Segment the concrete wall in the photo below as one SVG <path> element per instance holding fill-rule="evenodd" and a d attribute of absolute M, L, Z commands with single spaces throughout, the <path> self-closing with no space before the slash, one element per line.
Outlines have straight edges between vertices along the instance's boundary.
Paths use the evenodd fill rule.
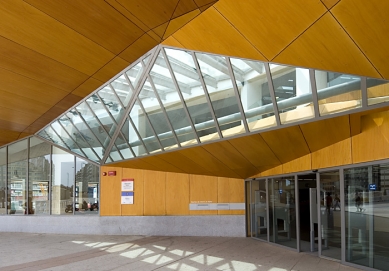
<path fill-rule="evenodd" d="M 237 237 L 245 237 L 245 219 L 244 215 L 194 216 L 112 216 L 108 217 L 92 216 L 20 216 L 6 215 L 0 217 L 0 232 L 18 232 L 41 233 L 68 234 L 129 235 L 179 236 L 214 236 Z"/>

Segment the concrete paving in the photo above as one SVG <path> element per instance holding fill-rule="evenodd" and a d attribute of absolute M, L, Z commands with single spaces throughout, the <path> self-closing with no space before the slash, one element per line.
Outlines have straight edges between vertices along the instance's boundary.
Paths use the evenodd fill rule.
<path fill-rule="evenodd" d="M 350 271 L 359 269 L 345 266 L 333 261 L 324 259 L 304 253 L 300 253 L 248 238 L 198 237 L 135 236 L 121 236 L 69 235 L 36 234 L 26 233 L 0 233 L 0 271 L 21 270 L 110 270 L 209 270 L 241 270 L 245 271 L 256 270 L 281 271 L 287 270 L 326 271 Z"/>

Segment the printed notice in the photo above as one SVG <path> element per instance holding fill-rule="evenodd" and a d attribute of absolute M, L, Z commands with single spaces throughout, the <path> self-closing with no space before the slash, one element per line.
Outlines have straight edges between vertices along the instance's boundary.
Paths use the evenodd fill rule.
<path fill-rule="evenodd" d="M 122 179 L 122 187 L 121 191 L 134 191 L 134 179 Z"/>
<path fill-rule="evenodd" d="M 134 192 L 121 192 L 121 204 L 134 204 Z"/>

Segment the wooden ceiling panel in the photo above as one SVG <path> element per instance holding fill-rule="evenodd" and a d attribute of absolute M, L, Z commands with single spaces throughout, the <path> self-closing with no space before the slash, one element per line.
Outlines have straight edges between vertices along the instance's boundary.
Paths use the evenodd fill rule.
<path fill-rule="evenodd" d="M 104 1 L 94 1 L 92 5 L 90 1 L 78 1 L 58 0 L 54 1 L 48 0 L 24 0 L 31 5 L 59 21 L 65 25 L 105 48 L 115 54 L 118 54 L 142 35 L 144 31 L 116 10 L 110 5 Z"/>
<path fill-rule="evenodd" d="M 21 134 L 20 132 L 3 129 L 0 129 L 0 133 L 1 137 L 0 140 L 10 142 L 14 141 L 18 139 L 20 134 Z"/>
<path fill-rule="evenodd" d="M 268 166 L 273 167 L 281 164 L 281 163 L 263 139 L 259 134 L 254 134 L 256 135 L 252 135 L 238 138 L 229 140 L 230 144 L 231 144 L 249 161 L 258 169 Z"/>
<path fill-rule="evenodd" d="M 45 113 L 46 111 L 50 109 L 51 106 L 45 103 L 27 98 L 21 96 L 16 93 L 12 93 L 5 91 L 0 88 L 0 107 L 6 108 L 20 112 L 24 112 L 27 113 L 31 112 L 33 114 L 41 115 Z"/>
<path fill-rule="evenodd" d="M 301 1 L 279 0 L 261 0 L 263 1 L 251 0 L 240 1 L 232 0 L 224 0 L 217 2 L 214 6 L 232 25 L 238 29 L 240 33 L 254 45 L 267 59 L 271 60 L 327 11 L 323 4 L 319 1 L 305 0 Z"/>
<path fill-rule="evenodd" d="M 26 127 L 36 120 L 40 115 L 40 114 L 29 112 L 24 112 L 13 109 L 6 108 L 2 107 L 0 107 L 0 119 L 22 125 L 26 126 Z M 6 127 L 2 127 L 0 128 L 7 129 Z"/>
<path fill-rule="evenodd" d="M 79 102 L 82 98 L 76 95 L 72 94 L 69 94 L 66 96 L 58 102 L 55 106 L 55 107 L 60 108 L 64 111 L 63 112 L 69 109 Z"/>
<path fill-rule="evenodd" d="M 161 43 L 163 44 L 163 45 L 176 47 L 183 48 L 185 47 L 177 41 L 173 36 L 171 36 L 169 37 Z"/>
<path fill-rule="evenodd" d="M 223 141 L 221 142 L 205 145 L 201 147 L 210 153 L 225 165 L 238 174 L 240 177 L 245 178 L 254 174 L 259 170 L 247 159 L 231 144 L 227 141 Z"/>
<path fill-rule="evenodd" d="M 342 71 L 352 74 L 356 74 L 374 77 L 381 77 L 375 69 L 364 55 L 337 22 L 330 13 L 327 13 L 282 52 L 274 60 L 273 62 L 289 64 L 297 66 L 310 67 L 324 70 L 335 71 Z"/>
<path fill-rule="evenodd" d="M 350 137 L 349 114 L 344 116 L 338 117 L 309 123 L 300 125 L 300 127 L 303 133 L 311 152 L 314 152 L 318 150 Z"/>
<path fill-rule="evenodd" d="M 242 36 L 237 29 L 232 26 L 213 6 L 202 13 L 175 33 L 173 35 L 174 38 L 186 48 L 189 49 L 220 54 L 244 57 L 246 58 L 260 60 L 265 60 L 265 57 L 253 47 L 253 45 Z"/>
<path fill-rule="evenodd" d="M 92 77 L 90 77 L 84 82 L 80 85 L 73 91 L 72 90 L 72 94 L 82 97 L 86 97 L 87 96 L 95 90 L 102 86 L 104 82 L 98 80 Z"/>
<path fill-rule="evenodd" d="M 151 30 L 159 37 L 159 39 L 163 39 L 161 38 L 163 37 L 168 26 L 170 21 L 167 22 L 162 24 L 158 26 Z"/>
<path fill-rule="evenodd" d="M 145 34 L 142 36 L 136 41 L 124 50 L 119 56 L 130 63 L 132 63 L 135 61 L 148 51 L 155 47 L 159 43 L 149 35 Z"/>
<path fill-rule="evenodd" d="M 180 173 L 184 173 L 184 171 L 175 166 L 159 156 L 163 156 L 163 153 L 162 155 L 146 157 L 147 158 L 141 159 L 153 166 L 153 170 L 162 171 L 175 172 Z"/>
<path fill-rule="evenodd" d="M 378 70 L 384 78 L 389 79 L 389 69 L 388 65 L 389 53 L 389 25 L 388 21 L 389 7 L 389 1 L 375 0 L 368 1 L 358 0 L 341 0 L 331 11 L 337 20 L 342 26 L 367 57 Z M 365 63 L 364 63 L 359 65 L 364 67 Z"/>
<path fill-rule="evenodd" d="M 327 8 L 327 9 L 331 9 L 334 5 L 338 3 L 340 0 L 321 0 L 323 3 Z"/>
<path fill-rule="evenodd" d="M 186 149 L 179 151 L 179 152 L 194 162 L 198 164 L 203 168 L 210 172 L 210 174 L 205 173 L 204 175 L 211 175 L 216 176 L 237 178 L 241 177 L 235 172 L 202 147 L 197 147 L 193 148 Z"/>
<path fill-rule="evenodd" d="M 170 20 L 174 12 L 179 0 L 162 1 L 146 0 L 117 0 L 118 4 L 119 3 L 145 24 L 145 25 L 151 29 L 166 22 Z"/>
<path fill-rule="evenodd" d="M 182 170 L 182 172 L 197 174 L 206 175 L 210 175 L 210 171 L 201 165 L 198 161 L 191 159 L 191 157 L 186 156 L 184 150 L 179 150 L 181 151 L 172 152 L 163 154 L 158 157 L 172 164 L 176 167 Z"/>
<path fill-rule="evenodd" d="M 198 8 L 197 7 L 197 6 L 193 0 L 180 0 L 179 3 L 178 3 L 173 15 L 172 18 L 173 19 L 182 15 L 186 13 L 188 13 Z"/>
<path fill-rule="evenodd" d="M 13 42 L 0 36 L 0 67 L 2 68 L 41 82 L 54 87 L 68 91 L 75 88 L 89 77 L 88 76 L 78 71 L 37 52 L 20 45 L 20 44 Z"/>
<path fill-rule="evenodd" d="M 5 130 L 10 130 L 14 131 L 21 132 L 28 126 L 19 123 L 13 122 L 10 120 L 4 120 L 0 118 L 0 127 Z M 2 140 L 2 137 L 0 137 L 0 140 Z"/>
<path fill-rule="evenodd" d="M 56 103 L 68 94 L 68 93 L 63 90 L 55 88 L 46 84 L 23 76 L 0 68 L 0 89 L 9 93 L 12 96 L 15 92 L 20 96 L 47 104 L 52 105 Z"/>
<path fill-rule="evenodd" d="M 135 159 L 137 160 L 133 160 L 121 162 L 108 165 L 111 167 L 116 167 L 133 168 L 140 169 L 153 170 L 153 166 L 142 159 Z"/>
<path fill-rule="evenodd" d="M 25 133 L 23 132 L 19 134 L 18 139 L 20 139 L 31 136 L 33 134 L 29 133 Z"/>
<path fill-rule="evenodd" d="M 168 26 L 164 34 L 163 38 L 166 38 L 170 36 L 175 32 L 193 19 L 200 14 L 200 11 L 197 9 L 193 11 L 183 15 L 170 21 Z"/>
<path fill-rule="evenodd" d="M 213 3 L 218 2 L 214 0 L 194 0 L 197 6 L 200 7 L 212 4 Z"/>
<path fill-rule="evenodd" d="M 293 126 L 285 128 L 262 133 L 261 135 L 267 144 L 272 150 L 273 152 L 282 163 L 285 163 L 306 155 L 310 153 L 310 151 L 302 133 L 299 126 Z"/>
<path fill-rule="evenodd" d="M 116 57 L 113 59 L 105 65 L 98 71 L 92 77 L 100 81 L 105 82 L 109 80 L 116 75 L 121 71 L 130 65 L 130 63 L 119 57 Z"/>
<path fill-rule="evenodd" d="M 214 1 L 210 3 L 203 6 L 199 7 L 199 9 L 202 13 L 204 11 L 215 4 L 217 1 Z"/>
<path fill-rule="evenodd" d="M 113 57 L 113 54 L 99 45 L 77 32 L 71 29 L 49 16 L 21 0 L 3 2 L 0 8 L 0 18 L 2 18 L 2 26 L 0 29 L 0 35 L 24 46 L 56 60 L 77 70 L 90 76 Z"/>

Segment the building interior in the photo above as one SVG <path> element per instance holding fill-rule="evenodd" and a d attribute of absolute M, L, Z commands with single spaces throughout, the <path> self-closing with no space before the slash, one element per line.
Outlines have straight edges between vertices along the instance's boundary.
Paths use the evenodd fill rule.
<path fill-rule="evenodd" d="M 389 3 L 385 1 L 339 0 L 248 0 L 244 1 L 222 0 L 132 0 L 76 1 L 18 0 L 1 3 L 0 8 L 0 79 L 0 201 L 0 231 L 22 231 L 60 233 L 81 233 L 82 225 L 95 224 L 89 233 L 124 234 L 230 236 L 245 236 L 291 248 L 303 252 L 309 252 L 360 268 L 388 270 L 389 189 L 386 189 L 389 164 L 389 43 L 387 18 Z M 37 225 L 27 229 L 21 223 L 33 216 Z M 62 220 L 73 225 L 70 229 L 60 225 Z M 128 221 L 134 225 L 123 230 Z"/>

